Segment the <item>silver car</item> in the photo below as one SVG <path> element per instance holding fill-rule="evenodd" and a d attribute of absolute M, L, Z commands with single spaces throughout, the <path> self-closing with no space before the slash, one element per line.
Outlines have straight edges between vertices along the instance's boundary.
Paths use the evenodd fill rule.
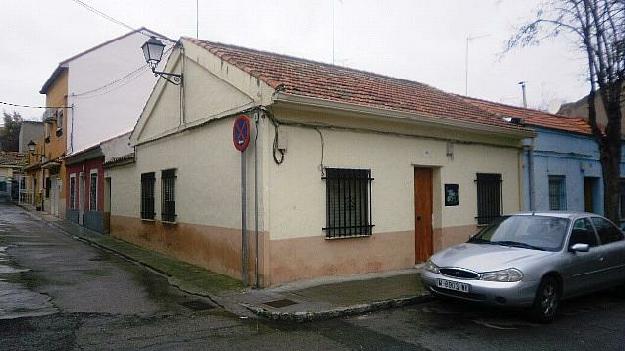
<path fill-rule="evenodd" d="M 425 285 L 435 295 L 505 306 L 529 307 L 535 318 L 543 322 L 550 322 L 555 318 L 561 299 L 588 293 L 625 283 L 625 242 L 623 232 L 611 222 L 603 217 L 588 213 L 555 212 L 533 213 L 522 213 L 503 217 L 474 235 L 465 243 L 448 248 L 432 256 L 425 264 L 421 276 Z"/>

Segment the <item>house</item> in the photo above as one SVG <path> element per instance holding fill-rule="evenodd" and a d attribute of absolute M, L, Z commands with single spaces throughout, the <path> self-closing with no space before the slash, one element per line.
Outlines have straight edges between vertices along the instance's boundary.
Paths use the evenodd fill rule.
<path fill-rule="evenodd" d="M 44 131 L 44 123 L 40 121 L 23 120 L 20 127 L 19 140 L 19 153 L 24 154 L 28 154 L 28 143 L 31 141 L 38 140 L 43 135 Z"/>
<path fill-rule="evenodd" d="M 26 162 L 26 156 L 18 152 L 0 151 L 0 202 L 11 201 L 18 201 L 19 191 L 19 181 L 21 178 L 21 171 Z"/>
<path fill-rule="evenodd" d="M 156 80 L 149 67 L 138 53 L 142 44 L 151 37 L 155 36 L 166 39 L 159 34 L 144 28 L 140 28 L 86 50 L 61 62 L 44 84 L 40 92 L 46 95 L 46 106 L 51 107 L 44 113 L 45 134 L 38 139 L 33 139 L 36 149 L 31 158 L 31 162 L 27 169 L 31 179 L 34 203 L 38 207 L 60 217 L 75 220 L 82 224 L 84 219 L 77 217 L 77 208 L 67 206 L 73 203 L 69 197 L 78 198 L 75 194 L 68 194 L 70 180 L 65 159 L 72 156 L 74 161 L 89 162 L 83 152 L 96 158 L 94 162 L 98 163 L 102 155 L 93 152 L 93 148 L 99 146 L 101 142 L 128 132 L 134 125 Z M 88 186 L 86 178 L 79 178 L 75 189 Z M 99 184 L 104 184 L 102 171 L 97 174 Z M 92 177 L 88 172 L 84 177 Z"/>
<path fill-rule="evenodd" d="M 524 201 L 526 210 L 559 210 L 582 211 L 603 214 L 603 181 L 598 146 L 587 121 L 579 117 L 569 117 L 551 114 L 540 111 L 512 106 L 471 98 L 465 98 L 466 101 L 503 118 L 518 118 L 525 125 L 535 129 L 536 137 L 526 143 L 526 150 L 524 154 Z M 622 207 L 621 216 L 625 222 L 625 201 Z M 621 174 L 625 174 L 625 159 L 621 164 Z M 622 186 L 625 190 L 625 179 Z"/>
<path fill-rule="evenodd" d="M 131 154 L 133 150 L 129 145 L 129 133 L 109 139 L 75 154 L 68 156 L 65 160 L 68 180 L 67 213 L 67 220 L 83 225 L 88 228 L 101 233 L 109 233 L 110 205 L 110 179 L 104 179 L 104 164 L 117 159 L 121 156 Z"/>
<path fill-rule="evenodd" d="M 560 107 L 557 114 L 569 117 L 581 117 L 588 121 L 589 117 L 589 111 L 588 100 L 589 96 L 587 95 L 577 101 L 563 104 Z M 595 97 L 596 117 L 598 125 L 607 125 L 608 119 L 601 96 L 600 91 L 598 91 Z M 625 102 L 621 100 L 622 127 L 621 125 L 622 134 L 625 135 L 625 123 L 623 123 L 623 118 L 625 118 Z M 625 85 L 623 88 L 623 93 L 625 93 Z"/>
<path fill-rule="evenodd" d="M 159 79 L 129 139 L 135 153 L 104 166 L 111 185 L 111 235 L 208 269 L 264 287 L 312 277 L 386 271 L 407 268 L 426 260 L 432 252 L 466 240 L 477 228 L 504 213 L 521 210 L 523 140 L 534 135 L 532 131 L 473 106 L 458 97 L 420 83 L 277 54 L 183 37 L 170 55 L 165 72 L 184 74 L 182 87 Z M 252 134 L 246 151 L 242 153 L 233 146 L 234 121 L 245 130 L 245 118 L 240 115 L 248 115 Z M 242 179 L 245 174 L 246 194 L 242 197 Z M 236 145 L 246 144 L 242 138 Z"/>

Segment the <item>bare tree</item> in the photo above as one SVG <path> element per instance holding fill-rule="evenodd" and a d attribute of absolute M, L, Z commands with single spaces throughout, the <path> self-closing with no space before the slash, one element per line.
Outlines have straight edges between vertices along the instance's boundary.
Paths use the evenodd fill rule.
<path fill-rule="evenodd" d="M 621 150 L 621 128 L 622 122 L 621 101 L 623 97 L 623 83 L 625 76 L 625 0 L 550 0 L 543 4 L 537 11 L 535 18 L 521 26 L 516 34 L 511 37 L 507 45 L 508 49 L 538 44 L 543 40 L 564 34 L 575 41 L 587 59 L 589 94 L 587 101 L 589 110 L 589 122 L 594 137 L 599 147 L 604 189 L 604 215 L 618 224 L 619 218 L 619 190 Z M 607 114 L 607 125 L 601 125 L 597 121 L 597 103 L 602 104 Z"/>

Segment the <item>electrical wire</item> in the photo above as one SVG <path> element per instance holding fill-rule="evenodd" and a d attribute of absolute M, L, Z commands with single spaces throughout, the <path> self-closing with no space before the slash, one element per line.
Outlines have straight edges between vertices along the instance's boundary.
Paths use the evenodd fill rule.
<path fill-rule="evenodd" d="M 125 79 L 129 78 L 138 72 L 144 70 L 150 66 L 146 64 L 142 66 L 125 75 L 106 84 L 96 88 L 79 93 L 74 93 L 73 96 L 81 96 L 90 94 L 101 90 L 111 86 Z"/>
<path fill-rule="evenodd" d="M 62 108 L 74 108 L 71 106 L 40 106 L 26 105 L 11 103 L 3 101 L 0 101 L 0 104 L 17 107 L 27 108 L 44 109 L 50 109 L 55 108 L 53 109 Z"/>
<path fill-rule="evenodd" d="M 86 9 L 91 12 L 111 22 L 119 25 L 128 29 L 132 31 L 137 31 L 137 29 L 129 25 L 124 22 L 113 17 L 91 6 L 80 0 L 72 0 L 72 1 Z M 149 38 L 152 36 L 140 31 L 138 32 Z M 158 38 L 169 41 L 174 42 L 174 41 L 168 38 L 162 37 Z"/>
<path fill-rule="evenodd" d="M 108 15 L 87 4 L 80 0 L 71 0 L 74 2 L 78 4 L 88 10 L 112 22 L 131 30 L 131 31 L 135 31 L 136 29 L 127 24 Z"/>
<path fill-rule="evenodd" d="M 147 72 L 146 68 L 150 68 L 149 64 L 146 64 L 139 67 L 123 76 L 105 84 L 99 87 L 79 93 L 71 94 L 75 97 L 90 98 L 103 95 L 122 87 L 129 83 L 129 82 L 138 78 Z M 113 86 L 118 83 L 120 83 L 119 85 L 103 93 L 92 95 L 93 93 L 97 93 L 106 88 Z M 163 54 L 164 56 L 169 54 L 173 50 L 174 46 L 170 46 Z M 126 82 L 122 81 L 126 80 Z"/>
<path fill-rule="evenodd" d="M 279 149 L 278 145 L 279 143 L 279 123 L 275 119 L 273 113 L 268 109 L 264 107 L 260 108 L 265 112 L 269 119 L 272 123 L 274 127 L 274 135 L 272 155 L 275 163 L 279 165 L 283 163 L 284 161 L 285 154 L 284 150 Z"/>

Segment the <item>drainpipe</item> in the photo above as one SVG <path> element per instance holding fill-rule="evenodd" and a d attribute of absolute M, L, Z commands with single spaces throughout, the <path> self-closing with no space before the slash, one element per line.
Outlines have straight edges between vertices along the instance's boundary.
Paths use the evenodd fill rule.
<path fill-rule="evenodd" d="M 258 204 L 258 164 L 257 141 L 258 137 L 260 112 L 258 111 L 254 113 L 255 130 L 254 147 L 254 202 L 255 204 L 254 209 L 255 233 L 255 287 L 260 289 L 259 278 L 259 234 L 258 211 L 259 213 Z"/>
<path fill-rule="evenodd" d="M 523 141 L 524 147 L 527 153 L 527 167 L 528 177 L 529 199 L 529 211 L 536 211 L 535 204 L 535 191 L 534 166 L 534 158 L 535 138 L 530 138 Z"/>

